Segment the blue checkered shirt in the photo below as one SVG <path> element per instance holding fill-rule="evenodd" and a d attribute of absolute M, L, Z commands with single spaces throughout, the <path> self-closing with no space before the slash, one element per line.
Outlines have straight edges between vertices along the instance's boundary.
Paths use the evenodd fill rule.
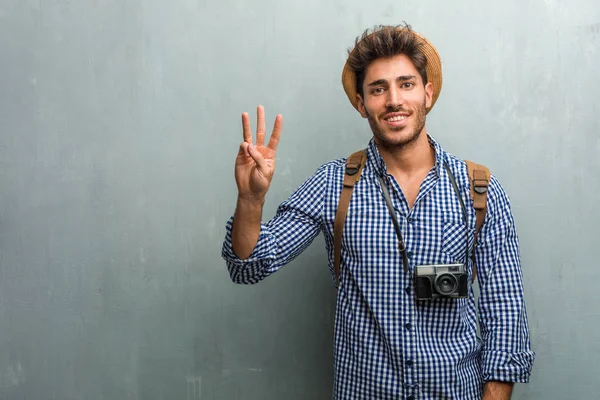
<path fill-rule="evenodd" d="M 468 298 L 453 299 L 415 300 L 412 278 L 416 265 L 466 263 L 470 281 L 473 271 L 471 257 L 465 257 L 467 229 L 462 208 L 443 165 L 445 160 L 456 179 L 460 193 L 467 207 L 469 247 L 473 244 L 476 221 L 465 162 L 444 151 L 434 139 L 428 138 L 435 151 L 436 162 L 422 184 L 414 205 L 410 208 L 396 180 L 389 173 L 372 139 L 367 148 L 368 161 L 353 192 L 343 233 L 342 260 L 335 315 L 333 399 L 481 399 L 484 381 L 527 382 L 535 358 L 531 349 L 523 292 L 517 235 L 508 197 L 493 175 L 489 186 L 487 215 L 477 239 L 475 257 L 480 294 L 477 303 L 469 283 Z M 248 259 L 240 260 L 231 249 L 231 219 L 228 223 L 222 253 L 232 280 L 237 283 L 252 284 L 260 281 L 291 261 L 310 245 L 319 232 L 323 232 L 333 282 L 333 226 L 345 171 L 345 158 L 324 164 L 280 206 L 275 217 L 262 226 L 258 243 Z M 391 217 L 382 194 L 378 175 L 383 176 L 389 190 L 410 260 L 410 277 L 403 271 L 401 255 Z"/>

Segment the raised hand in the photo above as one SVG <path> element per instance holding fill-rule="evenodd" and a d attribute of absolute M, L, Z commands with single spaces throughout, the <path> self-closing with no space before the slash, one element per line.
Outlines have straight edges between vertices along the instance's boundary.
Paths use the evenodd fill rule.
<path fill-rule="evenodd" d="M 257 108 L 257 120 L 256 143 L 254 144 L 252 140 L 252 135 L 248 113 L 244 112 L 242 116 L 243 137 L 244 141 L 241 144 L 236 158 L 235 169 L 235 176 L 238 189 L 238 195 L 240 199 L 254 201 L 258 201 L 262 202 L 267 192 L 274 173 L 276 150 L 280 138 L 282 123 L 282 116 L 278 114 L 275 120 L 274 126 L 267 146 L 264 145 L 265 139 L 265 124 L 264 109 L 260 104 Z"/>

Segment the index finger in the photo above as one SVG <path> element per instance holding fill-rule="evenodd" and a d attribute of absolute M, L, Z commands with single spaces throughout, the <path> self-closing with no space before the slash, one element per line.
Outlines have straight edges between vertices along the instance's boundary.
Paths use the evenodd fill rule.
<path fill-rule="evenodd" d="M 276 150 L 277 147 L 280 139 L 281 130 L 282 126 L 282 120 L 283 118 L 281 114 L 278 114 L 276 117 L 272 133 L 269 141 L 268 148 L 273 149 L 271 150 Z"/>
<path fill-rule="evenodd" d="M 243 138 L 245 142 L 250 143 L 252 143 L 252 135 L 249 116 L 247 112 L 245 112 L 241 114 L 243 115 L 242 116 Z"/>

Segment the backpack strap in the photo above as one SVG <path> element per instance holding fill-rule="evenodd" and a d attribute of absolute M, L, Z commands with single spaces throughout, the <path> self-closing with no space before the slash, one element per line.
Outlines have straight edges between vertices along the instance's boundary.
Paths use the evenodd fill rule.
<path fill-rule="evenodd" d="M 341 259 L 342 235 L 348 209 L 354 186 L 359 180 L 363 169 L 366 163 L 366 150 L 361 150 L 350 155 L 346 161 L 345 172 L 342 191 L 339 200 L 334 223 L 334 264 L 336 283 L 339 279 Z"/>
<path fill-rule="evenodd" d="M 465 161 L 467 165 L 470 184 L 470 192 L 476 214 L 476 226 L 472 256 L 473 258 L 473 275 L 472 280 L 474 281 L 476 277 L 475 258 L 475 246 L 480 229 L 485 219 L 487 208 L 487 196 L 488 188 L 491 177 L 489 169 L 482 165 L 469 161 Z"/>
<path fill-rule="evenodd" d="M 366 150 L 362 150 L 352 154 L 347 158 L 342 191 L 339 200 L 334 223 L 334 266 L 336 281 L 339 280 L 341 260 L 342 235 L 351 197 L 353 192 L 354 186 L 359 180 L 366 162 Z M 473 248 L 475 248 L 478 234 L 485 219 L 487 208 L 487 194 L 489 183 L 491 178 L 491 174 L 488 168 L 484 166 L 470 161 L 466 161 L 469 176 L 470 186 L 470 192 L 476 214 L 476 228 Z M 473 282 L 476 277 L 476 270 L 473 250 Z"/>

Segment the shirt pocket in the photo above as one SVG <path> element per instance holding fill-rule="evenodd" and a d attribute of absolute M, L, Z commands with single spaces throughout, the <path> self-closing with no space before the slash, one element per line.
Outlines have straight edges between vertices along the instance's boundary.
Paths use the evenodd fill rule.
<path fill-rule="evenodd" d="M 473 230 L 467 227 L 463 215 L 454 213 L 445 213 L 443 217 L 442 236 L 442 252 L 451 259 L 451 262 L 457 262 L 464 263 L 468 247 L 469 253 L 472 245 Z"/>

